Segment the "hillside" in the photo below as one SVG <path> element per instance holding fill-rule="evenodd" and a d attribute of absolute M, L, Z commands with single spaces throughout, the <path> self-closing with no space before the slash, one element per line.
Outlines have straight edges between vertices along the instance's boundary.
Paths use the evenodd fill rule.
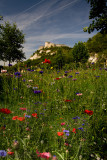
<path fill-rule="evenodd" d="M 37 59 L 43 56 L 50 56 L 56 54 L 58 49 L 60 48 L 61 50 L 62 48 L 65 49 L 63 48 L 67 49 L 71 49 L 71 48 L 63 44 L 56 44 L 49 42 L 45 42 L 45 45 L 44 46 L 40 46 L 38 50 L 37 51 L 32 54 L 34 55 L 31 55 L 30 59 L 33 60 L 33 59 Z"/>

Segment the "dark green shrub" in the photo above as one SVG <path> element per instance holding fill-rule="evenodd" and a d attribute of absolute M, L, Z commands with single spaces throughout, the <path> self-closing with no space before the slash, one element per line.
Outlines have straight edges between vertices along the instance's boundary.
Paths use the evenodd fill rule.
<path fill-rule="evenodd" d="M 73 48 L 72 52 L 74 61 L 75 62 L 77 63 L 78 62 L 84 63 L 87 62 L 87 61 L 89 57 L 88 49 L 86 47 L 83 42 L 78 42 L 78 44 L 76 43 Z"/>

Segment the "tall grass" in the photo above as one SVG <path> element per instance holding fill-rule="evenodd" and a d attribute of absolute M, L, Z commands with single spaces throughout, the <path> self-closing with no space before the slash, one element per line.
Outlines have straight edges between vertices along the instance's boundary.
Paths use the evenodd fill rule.
<path fill-rule="evenodd" d="M 95 70 L 91 69 L 83 70 L 81 67 L 77 74 L 77 70 L 73 70 L 64 76 L 65 72 L 64 69 L 58 72 L 53 70 L 48 70 L 41 74 L 35 71 L 31 72 L 26 71 L 21 77 L 16 77 L 14 74 L 10 76 L 5 76 L 7 75 L 0 76 L 1 81 L 0 104 L 0 108 L 7 108 L 12 112 L 9 114 L 0 113 L 0 124 L 1 128 L 0 135 L 0 141 L 1 145 L 0 150 L 5 150 L 7 153 L 8 147 L 15 153 L 12 155 L 7 154 L 7 156 L 3 159 L 9 159 L 30 160 L 41 159 L 37 156 L 36 151 L 37 149 L 40 153 L 45 152 L 50 152 L 52 156 L 55 154 L 58 160 L 80 160 L 78 159 L 88 160 L 92 159 L 95 160 L 99 157 L 106 160 L 106 148 L 105 150 L 106 142 L 106 116 L 107 94 L 107 74 L 106 70 L 97 68 Z M 24 117 L 24 113 L 31 116 L 30 118 L 25 117 L 25 121 L 13 120 L 11 119 L 15 116 Z M 69 136 L 64 131 L 62 136 L 58 136 L 57 132 L 61 132 L 64 130 L 62 129 L 69 130 Z M 17 140 L 19 142 L 19 146 L 15 148 L 13 145 L 13 140 Z M 38 94 L 34 93 L 33 86 L 38 88 L 34 90 L 41 90 L 42 92 Z M 94 114 L 90 115 L 83 112 L 86 110 L 92 110 Z M 33 113 L 37 113 L 37 118 L 32 116 Z M 82 95 L 78 97 L 77 93 L 82 93 Z M 26 111 L 21 110 L 20 108 L 26 108 Z M 74 127 L 76 129 L 76 133 L 73 132 Z M 68 102 L 65 100 L 72 100 Z M 69 76 L 73 76 L 70 79 Z M 4 129 L 2 127 L 6 125 Z M 27 132 L 27 127 L 29 129 Z"/>

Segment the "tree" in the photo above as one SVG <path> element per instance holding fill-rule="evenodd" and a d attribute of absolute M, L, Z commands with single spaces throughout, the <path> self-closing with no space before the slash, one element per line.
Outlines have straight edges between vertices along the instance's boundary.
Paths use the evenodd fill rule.
<path fill-rule="evenodd" d="M 87 30 L 89 34 L 90 33 L 94 31 L 96 28 L 96 30 L 101 32 L 102 34 L 107 33 L 107 4 L 106 0 L 87 0 L 88 2 L 89 4 L 90 2 L 90 8 L 91 6 L 90 12 L 89 19 L 94 19 L 90 25 L 88 26 L 90 27 L 87 27 L 83 28 L 84 32 L 87 32 Z"/>
<path fill-rule="evenodd" d="M 87 61 L 89 57 L 89 55 L 88 50 L 83 42 L 78 42 L 78 45 L 77 42 L 74 46 L 72 51 L 74 63 L 75 61 L 76 63 L 79 62 L 83 63 L 87 62 Z"/>
<path fill-rule="evenodd" d="M 25 55 L 22 50 L 23 46 L 21 45 L 23 44 L 25 40 L 24 39 L 24 34 L 18 29 L 16 24 L 14 23 L 12 26 L 8 23 L 10 22 L 6 22 L 4 23 L 6 24 L 1 26 L 0 41 L 0 59 L 4 61 L 9 61 L 9 63 L 10 65 L 10 62 L 19 61 L 23 59 L 27 59 L 25 57 Z"/>
<path fill-rule="evenodd" d="M 102 52 L 107 49 L 107 34 L 104 34 L 104 35 L 100 33 L 98 33 L 95 35 L 91 38 L 90 37 L 86 43 L 86 45 L 90 53 L 93 53 L 91 52 L 95 53 Z"/>

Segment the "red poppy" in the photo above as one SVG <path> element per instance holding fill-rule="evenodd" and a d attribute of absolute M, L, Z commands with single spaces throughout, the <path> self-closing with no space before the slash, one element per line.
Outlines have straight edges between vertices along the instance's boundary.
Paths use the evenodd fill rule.
<path fill-rule="evenodd" d="M 74 127 L 72 131 L 72 132 L 76 133 L 76 129 Z"/>
<path fill-rule="evenodd" d="M 3 126 L 2 125 L 1 130 L 5 130 L 5 127 Z"/>
<path fill-rule="evenodd" d="M 19 117 L 17 116 L 15 116 L 11 119 L 14 120 L 15 120 Z"/>
<path fill-rule="evenodd" d="M 25 119 L 25 117 L 18 117 L 17 119 L 20 121 L 24 121 Z"/>
<path fill-rule="evenodd" d="M 56 78 L 56 80 L 59 80 L 61 78 Z"/>
<path fill-rule="evenodd" d="M 72 100 L 66 100 L 68 99 L 64 100 L 66 102 L 72 102 Z"/>
<path fill-rule="evenodd" d="M 32 116 L 38 118 L 37 115 L 37 113 L 33 113 Z"/>
<path fill-rule="evenodd" d="M 39 150 L 36 150 L 37 156 L 42 158 L 49 159 L 51 158 L 51 154 L 49 152 L 45 152 L 41 153 L 37 151 Z"/>
<path fill-rule="evenodd" d="M 10 110 L 6 108 L 2 108 L 1 110 L 0 108 L 0 112 L 7 114 L 10 114 L 12 112 Z"/>
<path fill-rule="evenodd" d="M 61 126 L 65 125 L 65 122 L 64 122 L 60 124 L 62 125 Z"/>
<path fill-rule="evenodd" d="M 93 111 L 86 110 L 83 112 L 89 114 L 87 115 L 92 115 L 93 113 Z"/>
<path fill-rule="evenodd" d="M 50 64 L 52 62 L 48 59 L 49 60 L 45 59 L 46 60 L 42 63 L 46 63 Z"/>
<path fill-rule="evenodd" d="M 25 108 L 19 108 L 24 111 L 24 110 L 28 110 Z"/>
<path fill-rule="evenodd" d="M 7 152 L 9 155 L 13 155 L 15 153 L 13 152 Z"/>
<path fill-rule="evenodd" d="M 58 137 L 59 136 L 63 136 L 65 134 L 62 132 L 57 132 Z"/>

